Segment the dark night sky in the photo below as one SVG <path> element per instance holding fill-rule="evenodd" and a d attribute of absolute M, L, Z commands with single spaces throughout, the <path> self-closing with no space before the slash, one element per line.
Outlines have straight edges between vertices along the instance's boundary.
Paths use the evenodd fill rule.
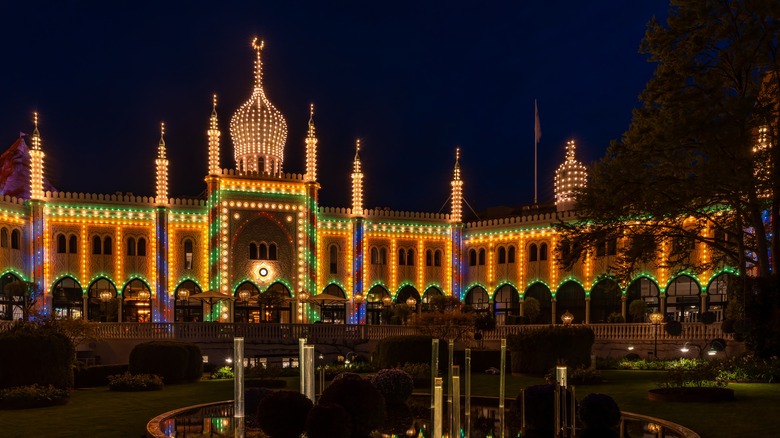
<path fill-rule="evenodd" d="M 64 2 L 56 6 L 17 1 L 0 3 L 0 147 L 10 147 L 20 131 L 32 132 L 32 111 L 39 111 L 46 158 L 46 176 L 61 191 L 154 195 L 154 165 L 160 122 L 165 120 L 170 169 L 170 196 L 196 196 L 205 189 L 208 120 L 212 93 L 218 93 L 220 123 L 223 134 L 221 167 L 235 167 L 227 125 L 234 110 L 250 96 L 252 81 L 251 36 L 264 38 L 265 94 L 286 117 L 289 128 L 284 171 L 304 172 L 304 142 L 309 102 L 315 102 L 322 206 L 350 206 L 350 173 L 355 138 L 361 138 L 366 187 L 365 206 L 436 212 L 448 198 L 455 146 L 461 146 L 466 200 L 478 210 L 491 206 L 528 204 L 533 201 L 533 101 L 538 98 L 543 136 L 539 148 L 539 201 L 551 201 L 553 173 L 563 159 L 565 140 L 576 139 L 579 159 L 588 165 L 602 156 L 607 145 L 626 131 L 639 94 L 655 68 L 637 51 L 650 17 L 666 18 L 667 1 L 655 0 L 549 1 L 441 2 L 306 2 L 296 1 L 208 2 Z"/>

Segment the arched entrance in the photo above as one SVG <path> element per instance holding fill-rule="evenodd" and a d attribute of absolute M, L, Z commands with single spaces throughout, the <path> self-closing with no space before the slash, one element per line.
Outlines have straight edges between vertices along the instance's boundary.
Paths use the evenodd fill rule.
<path fill-rule="evenodd" d="M 141 280 L 136 278 L 127 283 L 124 288 L 122 294 L 122 308 L 123 322 L 152 322 L 152 315 L 151 311 L 152 305 L 151 292 L 147 284 Z"/>
<path fill-rule="evenodd" d="M 444 296 L 443 292 L 436 287 L 432 286 L 426 289 L 422 297 L 422 306 L 421 310 L 426 311 L 430 310 L 430 303 L 432 298 L 437 297 Z"/>
<path fill-rule="evenodd" d="M 648 314 L 653 313 L 659 310 L 659 288 L 655 282 L 646 277 L 641 277 L 634 280 L 629 286 L 627 290 L 627 320 L 633 322 L 646 322 Z M 644 315 L 633 314 L 631 303 L 638 300 L 644 301 L 645 305 L 645 310 Z"/>
<path fill-rule="evenodd" d="M 106 278 L 97 278 L 89 287 L 88 292 L 88 303 L 87 316 L 89 321 L 110 322 L 115 322 L 119 321 L 119 311 L 121 298 L 118 296 L 116 287 L 111 281 Z"/>
<path fill-rule="evenodd" d="M 467 293 L 465 297 L 464 301 L 466 305 L 471 307 L 474 311 L 479 312 L 488 312 L 490 309 L 490 300 L 489 295 L 483 287 L 479 286 L 473 286 Z"/>
<path fill-rule="evenodd" d="M 716 321 L 722 321 L 725 317 L 725 310 L 728 303 L 729 296 L 733 296 L 735 286 L 736 277 L 729 273 L 722 273 L 713 279 L 707 287 L 707 310 L 716 314 Z"/>
<path fill-rule="evenodd" d="M 513 322 L 514 316 L 518 316 L 520 308 L 519 298 L 519 294 L 516 288 L 508 284 L 502 286 L 495 292 L 493 300 L 494 304 L 494 312 L 497 324 L 503 325 L 507 323 L 507 321 Z"/>
<path fill-rule="evenodd" d="M 701 293 L 700 287 L 692 277 L 685 275 L 681 275 L 673 280 L 666 289 L 666 312 L 667 320 L 674 320 L 682 322 L 699 322 L 701 301 L 700 295 Z"/>
<path fill-rule="evenodd" d="M 614 313 L 622 314 L 622 291 L 617 282 L 611 279 L 603 279 L 594 285 L 590 294 L 590 323 L 607 323 L 610 315 Z"/>
<path fill-rule="evenodd" d="M 258 298 L 265 321 L 275 323 L 292 323 L 291 292 L 284 283 L 279 282 L 275 282 L 264 291 Z"/>
<path fill-rule="evenodd" d="M 73 277 L 63 277 L 53 286 L 51 291 L 52 297 L 52 317 L 56 319 L 79 319 L 83 317 L 83 305 L 84 307 L 83 292 L 81 286 Z"/>
<path fill-rule="evenodd" d="M 190 298 L 194 295 L 202 292 L 201 288 L 192 280 L 185 280 L 176 289 L 174 296 L 175 300 L 174 307 L 174 318 L 175 322 L 194 322 L 203 321 L 203 301 Z"/>
<path fill-rule="evenodd" d="M 5 273 L 0 280 L 0 320 L 21 320 L 24 318 L 25 294 L 25 283 L 21 278 L 14 274 L 10 273 Z"/>
<path fill-rule="evenodd" d="M 369 291 L 366 297 L 366 324 L 376 324 L 387 323 L 390 321 L 383 321 L 382 317 L 384 307 L 390 305 L 392 301 L 389 291 L 383 285 L 374 285 Z"/>
<path fill-rule="evenodd" d="M 549 324 L 552 320 L 552 295 L 549 289 L 545 284 L 537 282 L 527 289 L 524 295 L 524 299 L 533 298 L 537 300 L 539 304 L 539 314 L 535 316 L 531 315 L 524 308 L 524 315 L 529 318 L 529 322 L 532 324 Z"/>
<path fill-rule="evenodd" d="M 258 299 L 260 294 L 259 290 L 251 281 L 245 281 L 236 288 L 235 295 L 236 299 L 234 303 L 234 322 L 241 323 L 258 323 L 264 320 L 264 316 Z"/>
<path fill-rule="evenodd" d="M 323 290 L 323 294 L 330 295 L 337 298 L 343 299 L 345 301 L 333 302 L 323 301 L 321 307 L 321 322 L 326 323 L 342 324 L 346 323 L 346 295 L 342 288 L 336 284 L 330 284 Z"/>
<path fill-rule="evenodd" d="M 556 310 L 555 323 L 561 323 L 561 316 L 567 311 L 574 315 L 572 322 L 576 324 L 585 322 L 585 291 L 582 285 L 574 281 L 570 280 L 561 285 L 556 292 Z"/>

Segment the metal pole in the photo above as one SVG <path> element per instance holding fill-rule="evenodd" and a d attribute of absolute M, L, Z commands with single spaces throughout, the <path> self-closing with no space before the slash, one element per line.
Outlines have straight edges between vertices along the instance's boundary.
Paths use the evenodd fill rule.
<path fill-rule="evenodd" d="M 506 340 L 505 338 L 501 340 L 500 369 L 500 377 L 499 400 L 499 406 L 500 428 L 501 428 L 500 435 L 503 438 L 505 434 L 505 385 L 506 351 Z"/>
<path fill-rule="evenodd" d="M 465 437 L 470 438 L 471 422 L 471 349 L 466 347 L 465 352 L 465 391 Z"/>
<path fill-rule="evenodd" d="M 244 435 L 244 337 L 234 338 L 234 353 L 233 357 L 234 373 L 234 417 L 236 428 L 236 436 L 242 438 Z"/>
<path fill-rule="evenodd" d="M 439 345 L 439 339 L 432 339 L 431 371 L 431 412 L 433 413 L 434 404 L 435 382 L 438 372 Z"/>
<path fill-rule="evenodd" d="M 452 414 L 453 404 L 453 400 L 452 396 L 453 386 L 452 378 L 453 374 L 454 350 L 454 340 L 449 340 L 448 345 L 448 368 L 447 391 L 447 396 L 448 412 Z"/>
<path fill-rule="evenodd" d="M 433 438 L 441 438 L 442 436 L 442 378 L 436 377 L 434 383 L 434 409 L 433 434 Z"/>
<path fill-rule="evenodd" d="M 306 338 L 299 338 L 299 378 L 300 380 L 299 391 L 301 394 L 305 394 L 305 377 L 306 379 L 305 370 L 305 355 L 304 350 L 306 342 Z"/>
<path fill-rule="evenodd" d="M 450 436 L 455 437 L 460 437 L 460 377 L 459 366 L 453 366 L 452 387 L 452 394 L 453 402 L 451 414 L 452 422 L 451 420 Z"/>
<path fill-rule="evenodd" d="M 314 345 L 306 345 L 304 348 L 305 370 L 305 394 L 313 403 L 315 400 L 315 390 L 314 367 L 314 358 L 315 354 L 314 349 Z"/>

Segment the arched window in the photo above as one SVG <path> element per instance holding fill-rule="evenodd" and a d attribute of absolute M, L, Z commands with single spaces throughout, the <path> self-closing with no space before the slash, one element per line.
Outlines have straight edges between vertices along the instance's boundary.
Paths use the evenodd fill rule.
<path fill-rule="evenodd" d="M 405 249 L 399 249 L 398 252 L 398 265 L 400 265 L 402 266 L 406 264 L 406 253 Z"/>
<path fill-rule="evenodd" d="M 507 259 L 507 263 L 515 263 L 515 259 L 516 251 L 514 246 L 509 246 L 508 250 Z"/>
<path fill-rule="evenodd" d="M 66 242 L 66 238 L 64 234 L 58 234 L 57 237 L 57 253 L 66 253 Z"/>
<path fill-rule="evenodd" d="M 101 253 L 102 244 L 101 239 L 99 236 L 94 236 L 93 239 L 92 250 L 92 254 L 95 255 L 100 255 Z"/>
<path fill-rule="evenodd" d="M 338 249 L 336 245 L 331 245 L 329 249 L 329 272 L 332 274 L 338 274 Z"/>
<path fill-rule="evenodd" d="M 146 256 L 146 242 L 145 238 L 141 237 L 138 239 L 137 248 L 137 255 L 140 256 Z"/>
<path fill-rule="evenodd" d="M 0 247 L 7 248 L 8 246 L 8 232 L 7 228 L 2 228 L 0 231 Z"/>
<path fill-rule="evenodd" d="M 477 253 L 475 249 L 470 249 L 469 252 L 469 266 L 476 266 L 477 264 Z"/>
<path fill-rule="evenodd" d="M 498 248 L 498 264 L 505 264 L 506 262 L 506 249 L 502 246 Z"/>
<path fill-rule="evenodd" d="M 263 157 L 259 157 L 258 160 L 258 172 L 261 173 L 265 172 L 265 162 Z"/>
<path fill-rule="evenodd" d="M 538 260 L 538 256 L 537 245 L 533 243 L 529 246 L 529 261 L 534 262 Z"/>
<path fill-rule="evenodd" d="M 380 251 L 380 264 L 383 265 L 387 265 L 387 249 L 385 248 L 381 248 Z"/>
<path fill-rule="evenodd" d="M 371 250 L 370 259 L 371 265 L 375 265 L 379 264 L 379 256 L 378 251 L 376 247 L 372 247 Z"/>
<path fill-rule="evenodd" d="M 407 252 L 407 263 L 405 263 L 409 266 L 413 266 L 414 264 L 414 251 L 413 249 L 409 249 Z"/>
<path fill-rule="evenodd" d="M 434 253 L 434 266 L 439 267 L 441 266 L 441 258 L 442 254 L 441 250 L 439 250 L 437 249 Z"/>
<path fill-rule="evenodd" d="M 136 242 L 134 238 L 130 236 L 127 240 L 126 247 L 126 255 L 129 256 L 135 256 L 136 254 Z"/>
<path fill-rule="evenodd" d="M 110 236 L 106 236 L 103 241 L 103 254 L 106 255 L 111 255 L 112 253 L 112 240 Z"/>
<path fill-rule="evenodd" d="M 78 252 L 77 249 L 78 245 L 77 238 L 75 235 L 71 235 L 69 239 L 68 246 L 68 252 L 72 254 L 76 254 Z"/>
<path fill-rule="evenodd" d="M 20 240 L 21 234 L 19 230 L 18 229 L 14 229 L 11 233 L 11 249 L 20 249 Z"/>
<path fill-rule="evenodd" d="M 268 248 L 266 244 L 264 243 L 260 243 L 259 245 L 258 258 L 261 260 L 267 260 L 268 258 Z"/>
<path fill-rule="evenodd" d="M 480 266 L 485 265 L 486 253 L 485 249 L 480 249 L 479 252 L 479 264 Z"/>
<path fill-rule="evenodd" d="M 546 261 L 548 258 L 548 247 L 546 243 L 541 243 L 543 244 L 540 244 L 539 256 L 539 260 L 542 261 Z"/>
<path fill-rule="evenodd" d="M 254 260 L 258 259 L 258 251 L 257 244 L 253 242 L 249 244 L 249 258 L 250 260 Z"/>
<path fill-rule="evenodd" d="M 184 249 L 184 269 L 192 269 L 193 265 L 193 240 L 189 239 L 185 239 L 183 243 Z"/>
<path fill-rule="evenodd" d="M 277 260 L 278 258 L 277 251 L 277 247 L 275 243 L 270 243 L 269 246 L 268 255 L 268 259 L 271 260 Z"/>
<path fill-rule="evenodd" d="M 425 255 L 425 265 L 428 266 L 432 266 L 433 261 L 432 258 L 432 251 L 429 249 L 427 249 Z"/>

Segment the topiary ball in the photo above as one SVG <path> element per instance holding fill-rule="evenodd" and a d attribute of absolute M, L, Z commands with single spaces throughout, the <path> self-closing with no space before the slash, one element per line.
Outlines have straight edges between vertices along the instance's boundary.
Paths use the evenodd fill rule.
<path fill-rule="evenodd" d="M 706 325 L 712 324 L 716 321 L 717 317 L 715 313 L 711 311 L 706 311 L 701 314 L 701 322 Z"/>
<path fill-rule="evenodd" d="M 612 430 L 620 424 L 621 413 L 617 404 L 613 398 L 608 395 L 602 394 L 594 393 L 586 396 L 581 403 L 579 415 L 585 427 L 585 430 Z"/>
<path fill-rule="evenodd" d="M 303 394 L 287 390 L 274 392 L 265 397 L 260 401 L 257 412 L 257 418 L 258 424 L 265 434 L 272 438 L 298 438 L 304 431 L 304 427 L 307 416 L 314 404 Z"/>
<path fill-rule="evenodd" d="M 323 392 L 319 403 L 335 403 L 341 405 L 351 416 L 353 438 L 364 438 L 381 426 L 385 419 L 385 404 L 384 397 L 371 382 L 363 379 L 355 380 L 348 377 L 333 381 Z"/>
<path fill-rule="evenodd" d="M 411 395 L 414 389 L 414 382 L 412 377 L 406 372 L 400 369 L 382 369 L 371 380 L 374 385 L 384 397 L 385 401 L 388 405 L 400 404 L 404 404 Z"/>
<path fill-rule="evenodd" d="M 351 416 L 341 405 L 333 403 L 321 403 L 311 409 L 306 419 L 305 426 L 306 434 L 307 438 L 350 438 L 352 433 Z"/>
<path fill-rule="evenodd" d="M 334 376 L 333 381 L 334 382 L 344 379 L 347 380 L 361 380 L 364 378 L 363 377 L 356 373 L 348 372 L 343 372 Z"/>
<path fill-rule="evenodd" d="M 682 324 L 678 321 L 668 321 L 664 326 L 664 330 L 671 336 L 679 336 L 682 332 L 683 328 Z"/>

